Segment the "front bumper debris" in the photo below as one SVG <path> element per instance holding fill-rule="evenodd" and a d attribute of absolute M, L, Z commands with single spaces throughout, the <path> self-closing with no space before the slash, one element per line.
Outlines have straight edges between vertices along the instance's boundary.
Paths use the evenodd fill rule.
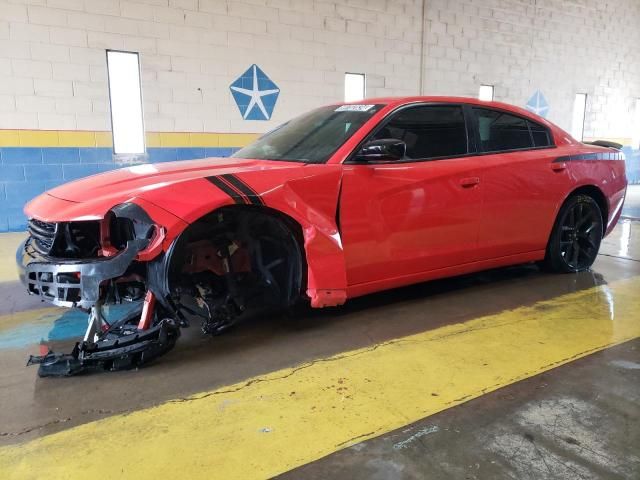
<path fill-rule="evenodd" d="M 27 365 L 39 364 L 38 376 L 43 377 L 71 376 L 87 372 L 122 370 L 136 368 L 166 353 L 173 348 L 180 334 L 180 327 L 171 319 L 163 319 L 154 326 L 141 330 L 135 323 L 143 311 L 136 311 L 104 328 L 99 306 L 92 309 L 85 339 L 77 343 L 70 354 L 57 354 L 51 351 L 41 356 L 30 356 Z"/>
<path fill-rule="evenodd" d="M 113 207 L 104 217 L 104 223 L 91 228 L 77 225 L 82 222 L 66 222 L 50 223 L 32 218 L 29 222 L 29 238 L 22 243 L 15 254 L 20 279 L 30 295 L 38 295 L 45 301 L 61 307 L 79 308 L 88 312 L 88 325 L 83 339 L 76 344 L 70 354 L 60 354 L 49 351 L 44 355 L 30 357 L 26 365 L 39 364 L 39 376 L 68 376 L 90 371 L 118 370 L 136 368 L 171 350 L 180 336 L 180 327 L 186 324 L 170 302 L 164 303 L 165 294 L 152 282 L 145 281 L 150 268 L 148 263 L 161 253 L 165 230 L 155 223 L 142 207 L 134 203 L 125 203 Z M 104 305 L 138 301 L 146 294 L 144 301 L 137 310 L 118 319 L 105 319 L 102 309 Z"/>
<path fill-rule="evenodd" d="M 137 239 L 129 240 L 125 249 L 112 257 L 86 260 L 67 260 L 48 257 L 39 253 L 31 244 L 31 236 L 21 244 L 16 253 L 16 261 L 21 282 L 26 286 L 29 294 L 38 295 L 44 300 L 58 306 L 89 309 L 99 301 L 100 295 L 100 286 L 103 282 L 123 275 L 127 270 L 139 252 L 143 250 L 150 242 L 146 239 Z"/>

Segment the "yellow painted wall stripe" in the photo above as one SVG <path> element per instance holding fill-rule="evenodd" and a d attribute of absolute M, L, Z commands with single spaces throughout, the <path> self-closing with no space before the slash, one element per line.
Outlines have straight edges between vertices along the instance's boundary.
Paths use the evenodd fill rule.
<path fill-rule="evenodd" d="M 112 147 L 112 141 L 111 132 L 97 131 L 57 131 L 35 130 L 0 130 L 0 147 Z M 146 137 L 147 147 L 242 147 L 256 139 L 260 134 L 253 133 L 163 132 L 147 132 Z"/>
<path fill-rule="evenodd" d="M 236 133 L 232 134 L 219 134 L 219 147 L 229 147 L 244 146 L 256 140 L 261 134 L 247 133 Z"/>
<path fill-rule="evenodd" d="M 20 143 L 19 140 L 18 130 L 0 130 L 0 147 L 7 146 L 19 146 Z"/>
<path fill-rule="evenodd" d="M 640 279 L 633 278 L 567 295 L 525 307 L 437 329 L 279 371 L 213 391 L 128 414 L 115 416 L 18 445 L 0 448 L 0 468 L 4 479 L 84 478 L 89 471 L 92 479 L 132 478 L 246 479 L 266 478 L 320 458 L 349 445 L 389 431 L 520 380 L 613 345 L 639 337 Z M 426 310 L 425 325 L 430 321 Z"/>
<path fill-rule="evenodd" d="M 75 131 L 21 130 L 0 130 L 0 147 L 112 147 L 111 131 Z M 261 134 L 257 133 L 222 133 L 200 132 L 146 132 L 147 147 L 242 147 L 255 140 Z M 604 139 L 627 145 L 631 145 L 631 138 L 612 137 Z M 586 138 L 585 141 L 593 141 L 597 138 Z"/>

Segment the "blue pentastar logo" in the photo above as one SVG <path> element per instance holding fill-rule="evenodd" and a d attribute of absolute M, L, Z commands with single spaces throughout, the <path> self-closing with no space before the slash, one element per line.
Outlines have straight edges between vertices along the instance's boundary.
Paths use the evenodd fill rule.
<path fill-rule="evenodd" d="M 250 68 L 243 73 L 238 79 L 231 84 L 230 88 L 231 92 L 244 120 L 269 120 L 273 112 L 280 90 L 274 82 L 254 63 Z"/>
<path fill-rule="evenodd" d="M 536 90 L 536 91 L 531 97 L 528 101 L 526 105 L 526 109 L 545 118 L 549 110 L 549 105 L 546 99 L 540 90 Z"/>

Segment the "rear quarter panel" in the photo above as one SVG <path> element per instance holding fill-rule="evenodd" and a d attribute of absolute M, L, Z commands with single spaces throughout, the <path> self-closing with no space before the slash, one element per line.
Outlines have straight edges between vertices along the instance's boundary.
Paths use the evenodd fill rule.
<path fill-rule="evenodd" d="M 600 189 L 606 198 L 607 208 L 605 222 L 606 226 L 605 235 L 609 234 L 615 226 L 620 216 L 625 198 L 627 183 L 624 156 L 621 152 L 610 149 L 596 147 L 585 146 L 581 147 L 566 149 L 564 155 L 556 161 L 565 162 L 573 183 L 573 188 L 565 197 L 578 188 L 586 186 L 595 186 Z"/>

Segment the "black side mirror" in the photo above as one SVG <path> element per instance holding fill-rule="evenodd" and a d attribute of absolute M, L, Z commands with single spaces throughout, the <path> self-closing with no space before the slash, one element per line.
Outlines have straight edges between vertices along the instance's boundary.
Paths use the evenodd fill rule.
<path fill-rule="evenodd" d="M 406 152 L 406 143 L 398 139 L 389 138 L 376 140 L 365 143 L 357 155 L 356 159 L 362 161 L 401 160 L 405 158 Z"/>

